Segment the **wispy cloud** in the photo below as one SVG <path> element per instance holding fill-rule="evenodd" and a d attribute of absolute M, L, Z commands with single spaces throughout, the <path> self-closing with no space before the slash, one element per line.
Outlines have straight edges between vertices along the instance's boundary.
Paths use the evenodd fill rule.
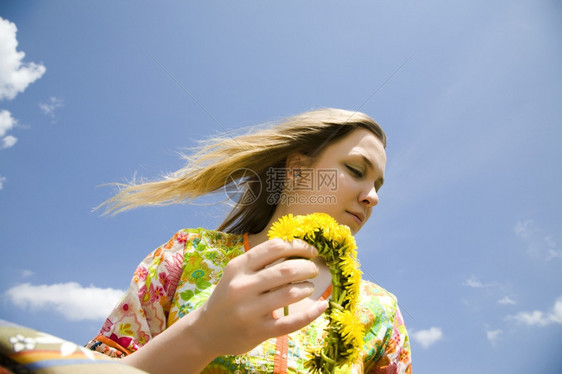
<path fill-rule="evenodd" d="M 23 92 L 29 84 L 40 78 L 45 73 L 46 69 L 42 64 L 31 63 L 23 63 L 22 61 L 25 56 L 25 52 L 17 51 L 18 42 L 16 37 L 17 29 L 15 24 L 0 17 L 0 99 L 6 99 L 10 100 L 16 97 L 17 94 Z"/>
<path fill-rule="evenodd" d="M 486 333 L 487 338 L 493 346 L 494 345 L 495 345 L 499 339 L 501 334 L 503 333 L 503 330 L 499 329 L 495 329 L 497 330 L 487 330 Z"/>
<path fill-rule="evenodd" d="M 472 274 L 470 278 L 466 279 L 463 283 L 464 286 L 475 288 L 487 288 L 491 287 L 498 286 L 497 282 L 487 283 L 483 283 L 477 279 L 476 275 Z"/>
<path fill-rule="evenodd" d="M 8 131 L 12 130 L 17 123 L 17 120 L 12 117 L 11 113 L 7 110 L 0 110 L 0 149 L 4 149 L 12 147 L 17 142 L 17 138 L 11 135 L 6 135 Z"/>
<path fill-rule="evenodd" d="M 558 247 L 552 235 L 546 233 L 538 226 L 534 220 L 531 219 L 527 219 L 522 221 L 518 221 L 513 228 L 514 233 L 526 244 L 528 253 L 532 256 L 541 258 L 548 261 L 554 258 L 562 258 L 562 251 Z"/>
<path fill-rule="evenodd" d="M 0 175 L 0 190 L 2 190 L 4 186 L 5 181 L 6 183 L 7 178 Z"/>
<path fill-rule="evenodd" d="M 440 327 L 432 327 L 431 328 L 424 330 L 415 331 L 410 333 L 410 337 L 424 348 L 427 348 L 439 341 L 443 339 L 443 333 Z"/>
<path fill-rule="evenodd" d="M 26 269 L 24 269 L 21 274 L 22 277 L 25 278 L 32 276 L 34 273 L 33 271 Z"/>
<path fill-rule="evenodd" d="M 470 287 L 477 288 L 483 288 L 486 286 L 480 282 L 481 281 L 476 280 L 475 276 L 472 276 L 472 277 L 468 279 L 463 282 L 463 285 Z"/>
<path fill-rule="evenodd" d="M 556 300 L 552 309 L 548 312 L 544 312 L 539 310 L 535 310 L 530 312 L 521 312 L 515 315 L 508 316 L 507 319 L 510 320 L 514 320 L 518 322 L 533 326 L 544 326 L 552 324 L 562 324 L 562 297 L 560 297 Z"/>
<path fill-rule="evenodd" d="M 507 296 L 506 296 L 497 301 L 499 304 L 506 305 L 514 305 L 517 303 L 514 300 Z"/>
<path fill-rule="evenodd" d="M 46 103 L 42 102 L 39 103 L 39 107 L 42 112 L 46 115 L 50 117 L 54 122 L 55 118 L 55 111 L 56 109 L 64 106 L 64 102 L 62 99 L 55 97 L 50 97 L 48 101 Z"/>
<path fill-rule="evenodd" d="M 23 309 L 38 310 L 52 310 L 62 315 L 69 320 L 73 321 L 84 320 L 100 320 L 106 317 L 123 295 L 123 291 L 115 289 L 107 288 L 103 289 L 92 286 L 84 287 L 77 283 L 73 282 L 48 285 L 32 285 L 28 283 L 18 285 L 13 287 L 6 291 L 5 295 L 8 300 L 16 306 Z"/>

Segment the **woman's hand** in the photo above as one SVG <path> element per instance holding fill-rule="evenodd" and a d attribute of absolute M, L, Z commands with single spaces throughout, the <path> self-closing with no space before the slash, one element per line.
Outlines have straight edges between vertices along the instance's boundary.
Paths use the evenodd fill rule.
<path fill-rule="evenodd" d="M 210 298 L 200 311 L 200 324 L 205 327 L 205 334 L 199 337 L 221 354 L 236 354 L 245 353 L 268 338 L 284 335 L 304 327 L 322 314 L 327 306 L 326 302 L 320 302 L 308 310 L 277 318 L 273 316 L 273 311 L 282 307 L 296 302 L 311 295 L 314 289 L 313 284 L 307 280 L 316 277 L 320 271 L 316 265 L 308 259 L 318 256 L 317 248 L 300 240 L 295 240 L 288 243 L 276 238 L 255 247 L 247 253 L 232 260 L 226 268 L 224 274 Z M 280 259 L 300 256 L 300 259 L 291 259 L 279 262 Z"/>
<path fill-rule="evenodd" d="M 310 308 L 293 313 L 288 316 L 274 317 L 273 311 L 287 305 L 292 304 L 311 295 L 314 289 L 312 283 L 306 280 L 316 277 L 319 272 L 317 265 L 306 259 L 315 258 L 319 254 L 315 247 L 300 240 L 286 242 L 279 239 L 273 239 L 256 246 L 244 254 L 237 257 L 229 262 L 221 279 L 209 299 L 203 306 L 188 314 L 166 330 L 137 352 L 126 358 L 130 364 L 153 373 L 184 372 L 198 373 L 214 358 L 221 355 L 245 353 L 269 338 L 284 335 L 304 327 L 322 314 L 327 306 L 327 301 L 318 301 Z M 300 257 L 280 262 L 280 259 Z"/>

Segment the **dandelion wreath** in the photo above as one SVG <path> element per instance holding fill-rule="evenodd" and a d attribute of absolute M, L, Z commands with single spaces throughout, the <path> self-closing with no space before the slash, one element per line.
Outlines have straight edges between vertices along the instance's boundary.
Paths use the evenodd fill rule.
<path fill-rule="evenodd" d="M 268 234 L 269 238 L 280 238 L 287 241 L 295 239 L 301 239 L 315 246 L 328 265 L 332 276 L 332 291 L 331 300 L 325 313 L 329 324 L 325 331 L 326 335 L 323 347 L 314 347 L 310 349 L 310 357 L 304 366 L 312 373 L 334 373 L 336 368 L 345 365 L 353 365 L 357 360 L 363 343 L 364 333 L 363 325 L 358 318 L 356 311 L 361 275 L 357 258 L 357 249 L 355 240 L 347 226 L 338 224 L 331 216 L 321 213 L 315 213 L 309 215 L 301 216 L 285 215 L 273 224 Z"/>

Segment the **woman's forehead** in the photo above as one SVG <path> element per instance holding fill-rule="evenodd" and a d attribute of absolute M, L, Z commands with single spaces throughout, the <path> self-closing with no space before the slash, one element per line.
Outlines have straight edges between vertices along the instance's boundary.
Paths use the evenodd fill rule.
<path fill-rule="evenodd" d="M 338 151 L 352 153 L 357 153 L 370 159 L 372 158 L 368 157 L 377 154 L 383 155 L 386 160 L 386 154 L 381 140 L 374 134 L 368 130 L 360 128 L 360 129 L 355 130 L 330 144 L 324 149 L 323 154 L 330 154 L 330 152 L 336 152 Z"/>

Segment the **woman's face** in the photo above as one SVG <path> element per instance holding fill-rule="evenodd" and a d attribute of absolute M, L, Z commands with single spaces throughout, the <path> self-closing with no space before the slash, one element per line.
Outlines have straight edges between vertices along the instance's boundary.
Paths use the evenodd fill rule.
<path fill-rule="evenodd" d="M 308 214 L 317 212 L 328 213 L 341 224 L 345 224 L 350 228 L 352 233 L 357 233 L 370 217 L 372 209 L 378 202 L 377 192 L 383 183 L 386 160 L 386 155 L 382 142 L 371 132 L 365 129 L 357 129 L 328 146 L 312 160 L 301 156 L 300 175 L 296 180 L 288 199 L 283 206 L 285 213 L 300 214 Z M 293 199 L 289 201 L 292 195 Z"/>

